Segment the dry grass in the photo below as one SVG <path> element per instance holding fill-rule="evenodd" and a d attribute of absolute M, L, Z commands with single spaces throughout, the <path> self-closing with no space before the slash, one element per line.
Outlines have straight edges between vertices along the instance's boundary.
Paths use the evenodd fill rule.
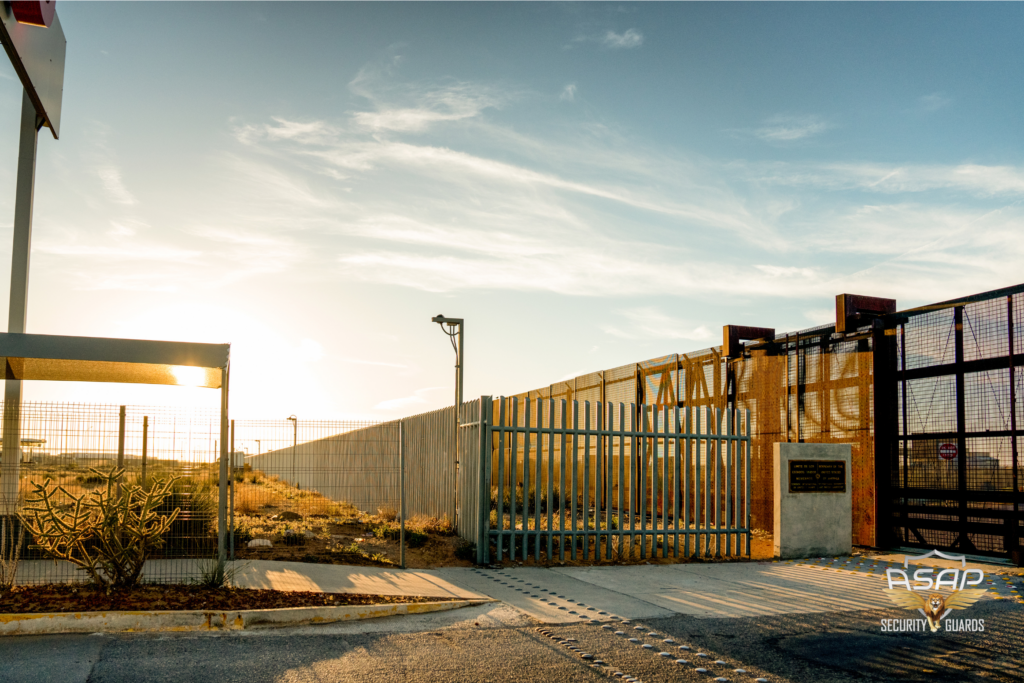
<path fill-rule="evenodd" d="M 381 522 L 395 522 L 398 518 L 398 512 L 394 507 L 388 506 L 378 507 L 377 519 Z"/>
<path fill-rule="evenodd" d="M 423 515 L 415 515 L 407 520 L 405 528 L 424 533 L 434 534 L 444 536 L 451 536 L 455 534 L 455 529 L 451 522 L 447 516 L 440 518 Z"/>

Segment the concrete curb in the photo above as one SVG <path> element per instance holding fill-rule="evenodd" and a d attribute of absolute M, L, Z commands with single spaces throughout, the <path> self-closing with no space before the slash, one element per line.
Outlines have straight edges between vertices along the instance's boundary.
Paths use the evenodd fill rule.
<path fill-rule="evenodd" d="M 0 635 L 32 635 L 60 633 L 230 631 L 329 623 L 410 614 L 417 614 L 449 610 L 497 601 L 489 600 L 460 600 L 439 602 L 287 608 L 258 610 L 214 611 L 159 611 L 22 614 L 0 614 Z"/>

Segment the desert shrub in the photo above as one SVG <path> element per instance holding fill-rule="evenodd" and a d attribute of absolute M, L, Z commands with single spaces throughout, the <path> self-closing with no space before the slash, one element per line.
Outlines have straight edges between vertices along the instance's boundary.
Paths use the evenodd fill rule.
<path fill-rule="evenodd" d="M 414 549 L 422 547 L 428 542 L 429 538 L 426 534 L 420 532 L 407 529 L 405 536 L 405 541 L 408 548 Z"/>
<path fill-rule="evenodd" d="M 233 534 L 235 548 L 245 547 L 249 541 L 253 540 L 254 536 L 251 529 L 246 525 L 240 525 L 236 524 Z"/>
<path fill-rule="evenodd" d="M 476 544 L 469 541 L 463 540 L 454 548 L 454 554 L 457 559 L 466 561 L 475 562 L 476 560 Z"/>
<path fill-rule="evenodd" d="M 398 517 L 398 512 L 394 507 L 388 506 L 378 507 L 378 519 L 383 522 L 394 522 Z"/>
<path fill-rule="evenodd" d="M 451 536 L 455 535 L 455 529 L 448 517 L 446 516 L 440 518 L 423 515 L 417 515 L 410 518 L 406 524 L 407 532 L 411 529 L 425 533 L 434 534 L 442 536 Z"/>
<path fill-rule="evenodd" d="M 298 546 L 305 545 L 306 541 L 306 535 L 302 532 L 291 529 L 287 529 L 284 534 L 282 539 L 283 545 L 294 546 Z"/>
<path fill-rule="evenodd" d="M 88 473 L 90 474 L 79 475 L 75 477 L 75 481 L 83 487 L 94 487 L 104 483 L 105 479 L 102 475 L 94 473 Z"/>
<path fill-rule="evenodd" d="M 122 482 L 124 469 L 115 468 L 105 473 L 92 468 L 93 473 L 104 477 L 105 485 L 90 493 L 75 496 L 48 478 L 41 484 L 33 483 L 33 491 L 24 508 L 24 523 L 43 550 L 53 558 L 68 561 L 84 570 L 96 584 L 104 587 L 108 593 L 115 588 L 129 588 L 139 583 L 145 563 L 153 550 L 164 544 L 163 536 L 175 521 L 179 513 L 177 508 L 164 515 L 158 512 L 170 495 L 175 479 L 155 480 L 148 490 L 129 482 Z M 58 493 L 71 501 L 70 509 L 57 501 Z"/>

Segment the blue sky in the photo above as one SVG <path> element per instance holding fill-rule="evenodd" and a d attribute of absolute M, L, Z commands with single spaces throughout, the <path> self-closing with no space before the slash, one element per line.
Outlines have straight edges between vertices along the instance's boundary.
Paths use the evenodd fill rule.
<path fill-rule="evenodd" d="M 57 7 L 68 41 L 61 141 L 40 137 L 28 330 L 35 332 L 233 343 L 232 406 L 235 417 L 393 418 L 450 403 L 453 353 L 430 317 L 438 313 L 467 318 L 466 396 L 512 394 L 587 372 L 718 344 L 723 323 L 793 330 L 831 321 L 841 291 L 894 297 L 902 308 L 1021 282 L 1024 228 L 1022 4 L 450 3 L 62 3 Z M 181 388 L 29 383 L 27 398 L 125 403 L 216 403 L 215 393 Z M 20 87 L 6 62 L 0 72 L 0 211 L 0 264 L 8 268 Z"/>

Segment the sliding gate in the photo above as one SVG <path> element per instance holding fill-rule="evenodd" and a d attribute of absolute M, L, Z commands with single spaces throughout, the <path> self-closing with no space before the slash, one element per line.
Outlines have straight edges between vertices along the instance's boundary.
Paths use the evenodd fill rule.
<path fill-rule="evenodd" d="M 482 440 L 483 458 L 480 480 L 489 490 L 490 508 L 480 526 L 479 557 L 485 562 L 509 559 L 544 561 L 624 561 L 657 557 L 750 555 L 750 413 L 744 412 L 595 403 L 501 398 L 485 402 L 486 437 Z M 485 512 L 488 496 L 481 496 Z"/>
<path fill-rule="evenodd" d="M 889 486 L 888 495 L 880 490 L 880 500 L 891 503 L 883 512 L 893 544 L 1020 559 L 1022 489 L 1020 451 L 1022 443 L 1020 397 L 1024 382 L 1019 368 L 1024 358 L 1024 285 L 894 314 L 885 321 L 889 341 L 890 392 L 894 430 L 879 425 L 880 446 L 888 441 L 888 482 L 880 470 L 879 487 Z"/>

